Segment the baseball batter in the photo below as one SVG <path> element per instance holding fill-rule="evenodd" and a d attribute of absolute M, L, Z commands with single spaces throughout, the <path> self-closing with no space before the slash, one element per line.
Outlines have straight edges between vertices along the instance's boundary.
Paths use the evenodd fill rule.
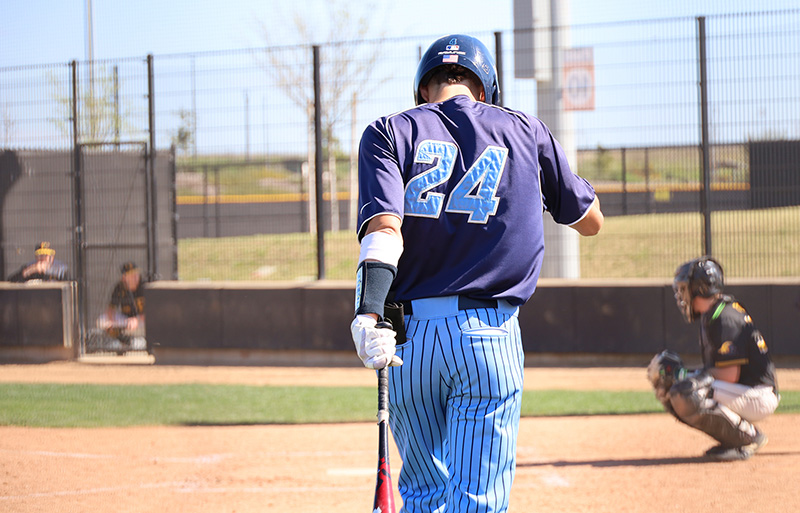
<path fill-rule="evenodd" d="M 464 35 L 452 35 L 436 40 L 424 54 L 416 72 L 414 91 L 417 107 L 376 120 L 363 132 L 359 156 L 360 206 L 358 235 L 361 245 L 356 281 L 356 315 L 351 327 L 356 348 L 366 367 L 378 369 L 390 364 L 390 425 L 403 462 L 398 482 L 405 512 L 506 512 L 513 478 L 523 379 L 523 354 L 517 313 L 536 288 L 544 250 L 543 211 L 547 210 L 556 222 L 570 226 L 585 236 L 598 233 L 604 220 L 592 185 L 572 172 L 562 149 L 543 122 L 524 113 L 499 107 L 499 88 L 493 60 L 487 48 L 477 39 Z M 394 321 L 395 330 L 376 328 L 376 322 L 386 317 Z"/>
<path fill-rule="evenodd" d="M 673 286 L 678 307 L 688 323 L 699 319 L 701 327 L 700 340 L 703 368 L 690 372 L 684 367 L 678 354 L 666 351 L 654 357 L 648 369 L 648 376 L 653 384 L 657 396 L 667 411 L 683 422 L 711 436 L 719 443 L 704 453 L 711 459 L 723 461 L 746 460 L 767 443 L 767 436 L 753 424 L 772 414 L 778 406 L 780 398 L 773 364 L 766 341 L 743 306 L 731 296 L 724 294 L 724 275 L 720 263 L 712 257 L 701 257 L 682 264 L 676 271 Z"/>

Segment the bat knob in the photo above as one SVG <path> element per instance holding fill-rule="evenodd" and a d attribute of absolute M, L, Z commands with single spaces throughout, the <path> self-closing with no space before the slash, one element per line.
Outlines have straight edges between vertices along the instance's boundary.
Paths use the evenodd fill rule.
<path fill-rule="evenodd" d="M 384 319 L 377 323 L 375 327 L 377 328 L 388 329 L 393 329 L 393 325 L 392 324 L 388 319 Z"/>

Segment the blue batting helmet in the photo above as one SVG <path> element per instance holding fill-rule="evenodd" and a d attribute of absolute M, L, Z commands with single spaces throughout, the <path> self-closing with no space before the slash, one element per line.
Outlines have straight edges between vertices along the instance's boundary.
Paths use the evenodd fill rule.
<path fill-rule="evenodd" d="M 420 87 L 427 83 L 436 68 L 450 64 L 455 64 L 463 67 L 475 74 L 483 86 L 486 102 L 495 105 L 499 104 L 500 93 L 497 75 L 492 55 L 483 43 L 471 36 L 458 34 L 445 36 L 433 42 L 423 55 L 418 67 L 415 78 L 414 91 L 416 104 L 419 105 L 425 102 L 420 93 Z"/>

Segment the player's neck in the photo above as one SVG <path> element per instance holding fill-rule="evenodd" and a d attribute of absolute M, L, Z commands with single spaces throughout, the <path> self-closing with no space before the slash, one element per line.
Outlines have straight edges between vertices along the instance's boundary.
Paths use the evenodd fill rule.
<path fill-rule="evenodd" d="M 442 102 L 450 99 L 456 96 L 463 95 L 467 96 L 471 101 L 477 101 L 469 87 L 462 84 L 448 84 L 434 90 L 429 103 L 435 103 Z"/>

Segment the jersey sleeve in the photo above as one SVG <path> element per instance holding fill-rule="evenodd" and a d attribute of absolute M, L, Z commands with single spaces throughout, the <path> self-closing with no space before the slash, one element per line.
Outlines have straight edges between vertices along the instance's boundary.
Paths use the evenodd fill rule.
<path fill-rule="evenodd" d="M 59 281 L 68 281 L 68 269 L 65 263 L 59 261 L 55 261 L 47 272 L 50 280 Z"/>
<path fill-rule="evenodd" d="M 15 272 L 8 277 L 8 281 L 11 282 L 24 282 L 23 273 L 24 269 L 28 266 L 22 266 Z"/>
<path fill-rule="evenodd" d="M 539 119 L 533 119 L 532 122 L 536 133 L 542 196 L 545 208 L 557 223 L 571 225 L 581 220 L 587 213 L 595 198 L 595 192 L 591 184 L 571 170 L 564 150 L 546 126 Z"/>
<path fill-rule="evenodd" d="M 360 142 L 358 172 L 359 184 L 358 239 L 362 239 L 368 223 L 373 217 L 382 214 L 392 214 L 402 219 L 403 213 L 404 185 L 402 172 L 396 154 L 394 137 L 384 118 L 372 124 L 365 131 Z"/>

